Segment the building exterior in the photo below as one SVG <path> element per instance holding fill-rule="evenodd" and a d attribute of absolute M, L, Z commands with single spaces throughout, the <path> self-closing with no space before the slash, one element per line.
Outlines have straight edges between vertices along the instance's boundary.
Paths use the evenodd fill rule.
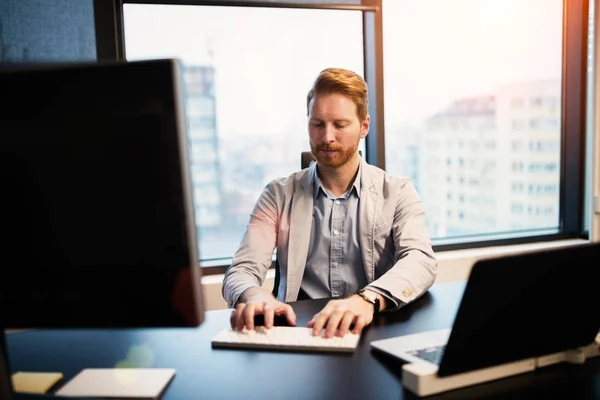
<path fill-rule="evenodd" d="M 185 66 L 184 73 L 186 108 L 190 149 L 192 178 L 194 189 L 194 196 L 196 215 L 196 221 L 203 234 L 219 229 L 223 218 L 223 196 L 220 177 L 219 146 L 216 121 L 216 102 L 214 86 L 214 68 L 207 66 Z"/>
<path fill-rule="evenodd" d="M 422 176 L 421 183 L 421 195 L 427 209 L 430 234 L 434 237 L 458 236 L 476 232 L 485 232 L 496 224 L 495 204 L 498 189 L 494 178 L 496 165 L 495 100 L 493 95 L 457 100 L 446 109 L 427 119 L 421 149 L 420 168 Z"/>
<path fill-rule="evenodd" d="M 494 95 L 460 99 L 454 102 L 447 108 L 427 119 L 420 147 L 420 191 L 428 216 L 428 228 L 432 237 L 446 237 L 490 233 L 501 233 L 518 230 L 554 228 L 558 227 L 559 195 L 560 135 L 560 80 L 545 80 L 512 85 L 500 88 Z"/>
<path fill-rule="evenodd" d="M 505 179 L 502 183 L 504 198 L 498 209 L 498 215 L 503 223 L 502 228 L 506 230 L 515 230 L 545 228 L 557 228 L 559 223 L 559 211 L 561 116 L 561 88 L 559 79 L 553 79 L 506 86 L 497 92 L 497 122 L 503 148 L 502 153 L 506 155 L 502 160 L 500 175 Z"/>

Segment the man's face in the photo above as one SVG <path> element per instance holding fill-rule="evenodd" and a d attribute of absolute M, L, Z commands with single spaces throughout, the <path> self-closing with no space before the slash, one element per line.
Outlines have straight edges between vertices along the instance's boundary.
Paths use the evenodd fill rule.
<path fill-rule="evenodd" d="M 365 137 L 368 133 L 370 118 L 368 114 L 362 123 L 358 120 L 356 106 L 350 98 L 338 93 L 315 95 L 309 105 L 308 126 L 311 150 L 319 164 L 328 167 L 340 167 L 347 163 L 357 151 L 360 139 Z"/>

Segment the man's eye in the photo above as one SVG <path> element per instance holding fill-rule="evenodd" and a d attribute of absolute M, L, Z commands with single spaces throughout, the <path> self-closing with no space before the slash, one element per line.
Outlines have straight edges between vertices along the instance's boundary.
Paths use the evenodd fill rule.
<path fill-rule="evenodd" d="M 312 122 L 312 125 L 316 127 L 321 127 L 325 125 L 321 122 Z"/>
<path fill-rule="evenodd" d="M 347 124 L 337 124 L 335 125 L 337 129 L 343 129 L 347 127 L 349 125 Z"/>

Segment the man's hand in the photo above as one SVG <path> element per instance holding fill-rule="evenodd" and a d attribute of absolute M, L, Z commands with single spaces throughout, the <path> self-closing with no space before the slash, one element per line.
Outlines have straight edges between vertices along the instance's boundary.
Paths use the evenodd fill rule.
<path fill-rule="evenodd" d="M 258 296 L 248 299 L 247 303 L 239 303 L 232 312 L 230 319 L 232 329 L 243 330 L 244 326 L 248 330 L 254 329 L 254 317 L 257 315 L 264 315 L 264 326 L 268 329 L 273 327 L 275 315 L 285 315 L 288 323 L 291 327 L 296 325 L 296 316 L 291 306 L 285 303 L 279 301 L 271 296 Z"/>
<path fill-rule="evenodd" d="M 322 329 L 325 329 L 325 337 L 330 338 L 336 335 L 342 337 L 348 332 L 351 325 L 355 324 L 352 333 L 360 333 L 364 327 L 369 325 L 373 321 L 374 306 L 366 301 L 357 294 L 345 299 L 329 301 L 326 306 L 309 321 L 308 328 L 312 327 L 314 336 L 320 335 Z"/>

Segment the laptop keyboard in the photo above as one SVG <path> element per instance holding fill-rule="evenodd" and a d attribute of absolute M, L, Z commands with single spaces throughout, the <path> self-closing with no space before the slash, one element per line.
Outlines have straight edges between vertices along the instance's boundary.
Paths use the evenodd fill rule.
<path fill-rule="evenodd" d="M 428 361 L 437 365 L 440 363 L 443 353 L 445 349 L 445 345 L 441 345 L 443 346 L 439 346 L 428 348 L 422 349 L 406 352 L 409 354 L 422 359 Z"/>

